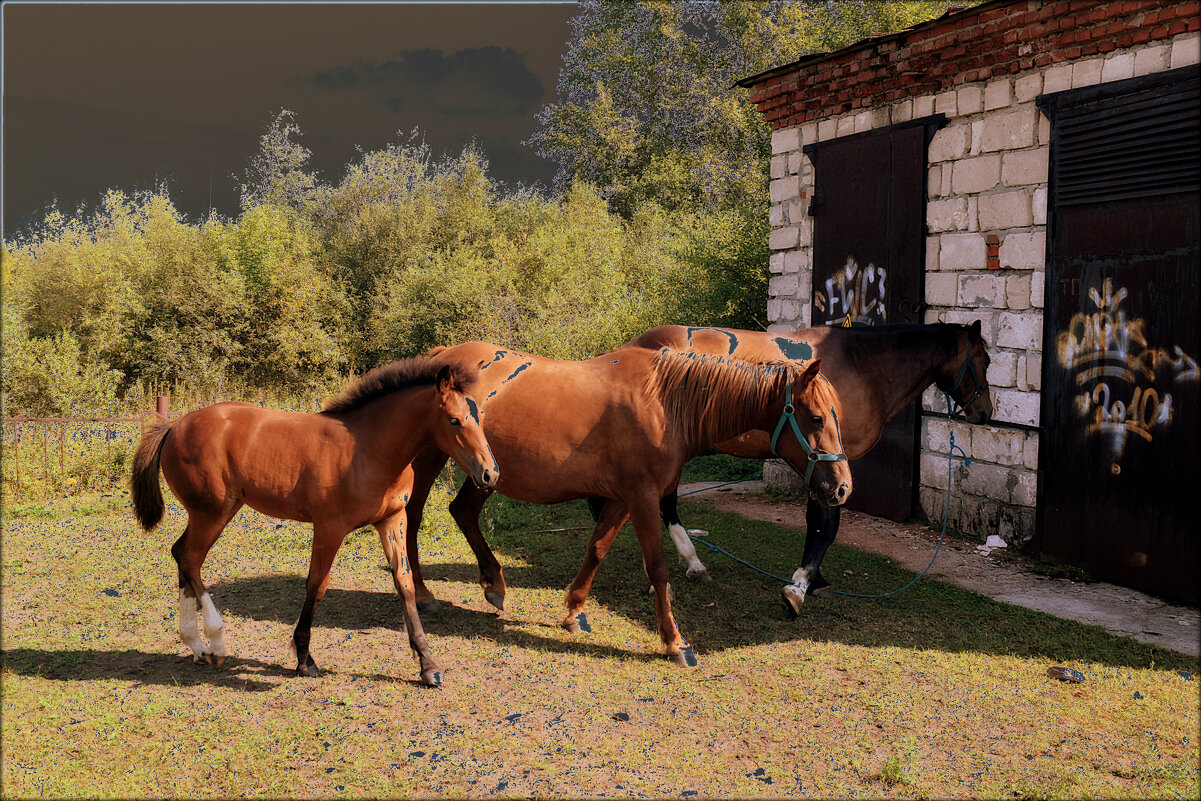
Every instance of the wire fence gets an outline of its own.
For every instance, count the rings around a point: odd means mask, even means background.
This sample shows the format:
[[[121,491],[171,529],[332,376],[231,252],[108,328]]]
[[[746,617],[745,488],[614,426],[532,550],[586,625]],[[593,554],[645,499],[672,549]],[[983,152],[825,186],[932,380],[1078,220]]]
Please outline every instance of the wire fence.
[[[110,488],[127,480],[131,457],[140,438],[143,420],[150,411],[127,417],[81,417],[61,418],[23,417],[3,418],[0,440],[0,473],[3,477],[3,494],[6,499],[42,499],[49,496],[71,495],[90,490]],[[155,404],[157,413],[170,417],[167,397],[161,395]]]
[[[125,418],[3,418],[1,463],[4,495],[13,498],[40,498],[75,494],[88,490],[108,488],[127,479],[130,460],[140,437],[141,417]]]

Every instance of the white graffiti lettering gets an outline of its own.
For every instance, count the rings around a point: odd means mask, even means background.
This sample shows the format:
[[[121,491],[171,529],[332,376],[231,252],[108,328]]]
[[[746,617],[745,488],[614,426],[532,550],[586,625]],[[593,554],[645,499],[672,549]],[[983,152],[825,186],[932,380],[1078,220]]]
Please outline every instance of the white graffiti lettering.
[[[886,322],[885,298],[886,294],[885,282],[887,273],[884,268],[871,264],[862,269],[853,258],[848,258],[844,268],[826,280],[824,289],[817,289],[814,294],[814,302],[818,309],[823,312],[827,323],[850,323],[855,322],[874,325]]]
[[[1112,278],[1105,278],[1101,288],[1091,287],[1087,293],[1098,311],[1073,315],[1067,330],[1057,336],[1057,348],[1060,365],[1074,372],[1074,383],[1082,389],[1073,402],[1077,416],[1084,419],[1086,434],[1107,436],[1115,460],[1122,455],[1128,434],[1149,442],[1153,440],[1154,430],[1169,428],[1173,418],[1172,396],[1165,385],[1198,381],[1198,363],[1177,345],[1170,351],[1150,346],[1146,320],[1129,318],[1119,306],[1129,295],[1125,288],[1114,289]]]

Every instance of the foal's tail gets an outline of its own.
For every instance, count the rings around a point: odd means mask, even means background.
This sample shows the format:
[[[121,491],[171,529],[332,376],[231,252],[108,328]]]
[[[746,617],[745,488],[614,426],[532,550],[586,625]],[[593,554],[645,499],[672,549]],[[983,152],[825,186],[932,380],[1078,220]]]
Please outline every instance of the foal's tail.
[[[142,437],[134,455],[130,487],[135,514],[144,529],[148,531],[154,528],[163,517],[164,505],[159,479],[161,450],[166,437],[171,429],[170,423],[160,415],[155,414],[152,420],[144,429]]]

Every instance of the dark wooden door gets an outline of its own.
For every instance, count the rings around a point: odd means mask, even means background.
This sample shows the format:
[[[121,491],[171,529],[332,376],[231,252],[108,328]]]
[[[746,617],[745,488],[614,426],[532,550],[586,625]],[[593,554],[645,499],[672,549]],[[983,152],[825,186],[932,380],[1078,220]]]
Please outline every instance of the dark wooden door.
[[[1195,135],[1201,123],[1201,84],[1197,69],[1045,96],[1039,103],[1052,121],[1051,190],[1040,461],[1040,524],[1035,543],[1044,560],[1080,566],[1107,580],[1194,603],[1199,600],[1197,492],[1201,485],[1198,310],[1201,288],[1201,150]]]
[[[927,146],[930,134],[945,120],[939,116],[808,146],[804,150],[815,166],[815,193],[809,208],[814,219],[812,325],[869,325],[921,322],[924,308],[924,267]],[[848,504],[852,509],[898,521],[910,520],[916,507],[919,403],[915,403],[895,417],[887,426],[879,442],[869,454],[851,463],[855,489]]]

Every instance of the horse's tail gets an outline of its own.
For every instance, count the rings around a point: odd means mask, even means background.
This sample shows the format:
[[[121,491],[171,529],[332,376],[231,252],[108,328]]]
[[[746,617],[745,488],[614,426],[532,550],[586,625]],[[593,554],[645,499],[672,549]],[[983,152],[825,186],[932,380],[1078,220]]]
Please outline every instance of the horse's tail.
[[[159,479],[161,450],[167,436],[171,429],[171,424],[157,412],[150,423],[145,427],[139,444],[134,454],[130,486],[132,500],[135,514],[145,531],[153,529],[161,520],[164,512],[164,504]]]

